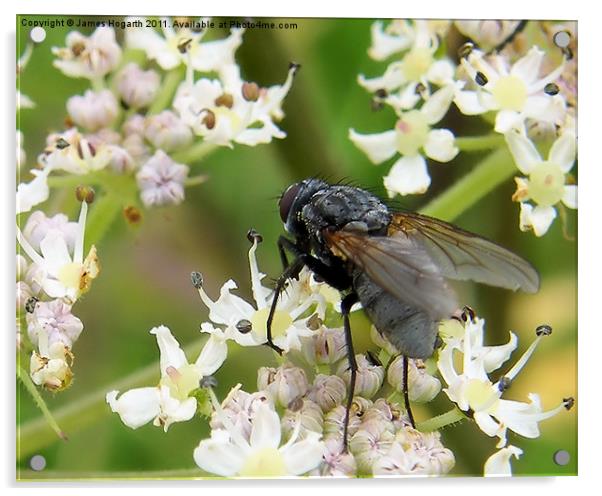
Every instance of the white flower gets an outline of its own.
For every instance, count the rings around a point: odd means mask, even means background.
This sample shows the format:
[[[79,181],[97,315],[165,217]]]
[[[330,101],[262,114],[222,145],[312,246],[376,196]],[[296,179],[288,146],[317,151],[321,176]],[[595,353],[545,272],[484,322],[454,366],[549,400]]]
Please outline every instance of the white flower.
[[[158,73],[152,69],[144,71],[136,63],[129,63],[121,70],[117,76],[117,88],[122,99],[128,107],[136,109],[147,107],[154,99],[159,89],[160,83],[160,78]]]
[[[448,85],[435,92],[420,109],[402,113],[393,130],[375,134],[363,135],[350,128],[349,137],[357,147],[363,151],[374,164],[380,164],[398,153],[402,156],[395,162],[389,173],[384,179],[384,184],[391,199],[397,194],[402,195],[424,193],[430,185],[430,178],[423,153],[430,158],[439,162],[449,162],[458,154],[453,133],[446,129],[431,129],[432,125],[440,121],[447,111],[456,91],[455,85]]]
[[[549,328],[538,328],[536,339],[524,354],[507,373],[494,383],[489,379],[486,364],[490,350],[486,347],[474,346],[473,343],[482,343],[484,321],[478,318],[473,321],[468,318],[461,341],[456,339],[446,340],[445,346],[440,350],[438,364],[439,370],[448,387],[443,390],[461,411],[471,411],[474,419],[481,430],[490,437],[497,436],[499,440],[497,447],[500,448],[506,445],[506,433],[508,429],[527,438],[535,438],[539,436],[538,423],[557,414],[564,408],[571,408],[572,399],[566,399],[554,409],[547,411],[542,410],[538,395],[529,393],[529,403],[502,399],[502,395],[529,359],[542,337],[549,334]],[[461,351],[463,358],[461,372],[457,370],[454,361],[454,350]],[[497,356],[495,362],[501,365],[500,358],[506,354],[505,351]]]
[[[111,162],[111,154],[107,144],[97,139],[95,147],[88,139],[78,132],[76,128],[72,128],[62,133],[49,135],[47,139],[47,147],[39,159],[43,165],[47,175],[52,170],[61,170],[78,175],[82,175],[103,169]]]
[[[550,150],[547,161],[543,159],[532,142],[522,134],[514,132],[506,133],[506,140],[517,166],[529,178],[516,178],[517,186],[513,199],[521,202],[520,228],[523,232],[532,229],[536,236],[541,236],[545,234],[551,225],[556,215],[555,205],[560,202],[572,209],[577,209],[577,184],[566,184],[567,175],[574,165],[576,154],[576,136],[571,132],[567,131],[556,139]],[[526,201],[533,201],[537,206],[532,205]]]
[[[100,270],[95,246],[91,247],[87,257],[83,259],[85,226],[88,204],[83,200],[73,250],[69,249],[68,242],[63,231],[56,229],[50,229],[39,244],[39,254],[30,243],[17,226],[17,239],[23,250],[34,263],[36,269],[34,282],[42,288],[47,295],[53,298],[64,298],[67,302],[72,303],[88,290],[93,279],[97,277]]]
[[[174,162],[170,157],[161,150],[157,150],[153,156],[144,164],[136,175],[137,182],[141,192],[141,198],[146,207],[181,203],[184,199],[184,182],[188,174],[189,169],[188,166]]]
[[[169,152],[179,148],[182,148],[190,144],[193,138],[190,128],[174,113],[168,110],[165,110],[158,114],[147,117],[145,124],[144,137],[156,147]]]
[[[434,55],[439,45],[436,32],[438,28],[431,21],[417,20],[412,23],[405,21],[393,21],[384,31],[381,22],[376,22],[372,27],[372,45],[369,50],[369,55],[376,60],[383,60],[394,53],[401,51],[405,51],[401,60],[390,63],[382,77],[367,79],[362,73],[358,77],[358,81],[361,86],[372,92],[383,90],[389,93],[399,89],[399,94],[388,97],[385,101],[397,109],[406,109],[413,108],[420,99],[420,92],[416,91],[419,83],[428,88],[428,83],[433,83],[439,86],[443,86],[453,83],[454,68],[451,62],[446,59],[436,60]]]
[[[80,319],[75,316],[71,313],[71,306],[58,299],[47,302],[45,301],[39,301],[35,306],[33,313],[26,313],[27,328],[30,339],[35,346],[38,346],[41,334],[47,335],[48,346],[52,346],[54,343],[58,342],[68,348],[72,348],[74,342],[77,340],[83,329],[83,325]]]
[[[523,452],[521,449],[511,445],[509,445],[499,450],[489,457],[484,466],[484,476],[489,477],[512,476],[510,461],[512,457],[518,459]]]
[[[190,420],[195,414],[197,407],[197,400],[189,394],[199,388],[201,378],[212,374],[220,367],[226,357],[227,350],[223,347],[204,347],[195,363],[189,363],[182,349],[167,327],[161,326],[152,329],[150,333],[156,335],[160,353],[160,364],[161,378],[158,386],[138,388],[127,391],[118,398],[119,391],[111,391],[107,393],[106,400],[113,412],[118,413],[126,426],[135,429],[152,421],[155,426],[161,426],[166,432],[172,423]]]
[[[268,88],[260,88],[254,83],[243,82],[238,66],[231,65],[223,68],[224,75],[221,80],[201,78],[192,85],[187,81],[181,84],[175,96],[173,106],[179,113],[182,120],[190,126],[196,134],[203,137],[206,142],[222,146],[231,146],[235,143],[251,146],[270,142],[274,138],[283,139],[286,135],[274,122],[284,116],[281,106],[292,85],[293,78],[298,66],[292,65],[288,72],[288,76],[283,85],[275,85]]]
[[[243,346],[257,346],[267,342],[267,321],[274,291],[262,286],[261,281],[266,275],[259,272],[255,254],[258,242],[256,238],[249,252],[249,258],[254,305],[231,293],[232,290],[238,288],[233,280],[227,281],[221,288],[219,298],[214,302],[205,292],[202,285],[198,286],[200,297],[209,310],[209,319],[214,323],[225,328],[217,329],[207,322],[200,330],[225,339],[231,339]],[[301,350],[301,338],[309,336],[314,332],[308,326],[313,316],[302,317],[308,309],[316,305],[315,314],[323,320],[326,303],[320,292],[308,293],[309,285],[302,282],[308,280],[307,270],[304,270],[297,281],[291,278],[286,289],[281,293],[272,323],[272,335],[274,344],[287,352],[292,349]]]
[[[77,95],[70,97],[67,101],[67,110],[74,123],[90,131],[95,131],[108,126],[115,120],[119,112],[118,103],[112,92],[108,90],[104,90],[97,92],[88,89],[83,96]]]
[[[103,77],[117,67],[121,58],[121,50],[115,39],[114,29],[107,27],[98,27],[89,38],[78,32],[71,32],[67,35],[65,48],[52,47],[52,51],[57,57],[53,64],[65,74],[70,77],[81,77],[93,80]]]
[[[31,213],[27,221],[23,230],[24,235],[35,250],[39,250],[41,242],[52,229],[61,232],[67,244],[68,250],[73,250],[75,246],[75,242],[79,231],[79,227],[77,222],[70,222],[68,218],[65,214],[59,213],[51,217],[47,217],[43,211],[38,210]]]
[[[512,129],[523,130],[525,119],[532,119],[559,125],[563,123],[566,110],[565,99],[559,94],[552,95],[544,93],[546,86],[558,79],[564,71],[564,63],[543,78],[538,78],[545,53],[534,46],[525,56],[517,61],[509,68],[506,59],[500,55],[493,56],[489,62],[485,60],[484,52],[473,50],[468,57],[462,60],[462,65],[471,79],[477,83],[476,91],[469,90],[457,92],[455,102],[461,112],[467,115],[476,115],[491,111],[496,111],[495,132],[506,133]]]
[[[211,438],[202,440],[194,451],[194,460],[199,467],[208,472],[223,476],[269,477],[295,476],[304,474],[315,468],[320,464],[325,449],[319,433],[307,431],[304,440],[298,440],[298,427],[287,442],[281,446],[281,423],[278,414],[267,404],[260,404],[252,421],[252,429],[248,440],[243,437],[238,428],[224,418],[225,429],[212,430]],[[216,404],[216,412],[220,407]]]
[[[32,353],[30,361],[30,375],[34,383],[47,389],[55,392],[60,391],[66,388],[70,385],[73,375],[71,368],[73,357],[69,348],[60,341],[56,341],[49,345],[47,333],[42,333],[39,335],[38,346],[39,350]]]
[[[156,60],[160,67],[165,70],[170,70],[178,66],[182,63],[189,65],[196,70],[204,72],[219,71],[222,66],[234,63],[234,54],[242,42],[243,29],[232,29],[229,36],[225,39],[206,42],[200,42],[207,31],[207,28],[199,33],[186,28],[176,30],[170,26],[172,21],[166,18],[160,18],[163,35],[153,29],[145,27],[135,27],[126,29],[126,43],[128,47],[144,50],[149,59]]]
[[[35,206],[47,200],[49,196],[49,188],[47,182],[48,176],[52,169],[46,166],[44,169],[31,169],[31,174],[35,176],[34,179],[27,183],[19,183],[16,194],[16,214],[30,211]]]

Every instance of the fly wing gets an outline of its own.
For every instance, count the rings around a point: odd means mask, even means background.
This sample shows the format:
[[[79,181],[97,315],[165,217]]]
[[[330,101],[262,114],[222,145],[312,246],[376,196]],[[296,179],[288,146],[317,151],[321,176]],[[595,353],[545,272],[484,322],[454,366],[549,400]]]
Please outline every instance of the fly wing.
[[[538,292],[539,284],[539,276],[536,270],[524,259],[504,248],[479,236],[442,221],[415,213],[399,213],[394,215],[389,230],[395,238],[397,233],[402,232],[422,246],[444,277],[460,280],[468,280],[513,290],[520,289],[528,293]]]
[[[447,284],[441,272],[422,244],[415,238],[408,236],[402,232],[397,232],[390,236],[371,236],[364,232],[340,230],[338,231],[325,231],[323,234],[329,248],[335,255],[349,261],[359,268],[375,283],[400,301],[423,310],[434,320],[438,320],[450,317],[457,308],[456,297]]]

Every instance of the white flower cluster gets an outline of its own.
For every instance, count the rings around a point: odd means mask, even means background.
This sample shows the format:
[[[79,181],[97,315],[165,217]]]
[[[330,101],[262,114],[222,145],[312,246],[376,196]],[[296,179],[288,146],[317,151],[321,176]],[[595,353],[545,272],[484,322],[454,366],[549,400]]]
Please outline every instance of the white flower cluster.
[[[540,437],[539,422],[558,414],[562,410],[572,408],[573,398],[566,398],[552,410],[544,411],[538,395],[530,392],[528,403],[502,398],[529,359],[540,341],[553,332],[549,326],[543,325],[536,329],[536,339],[516,363],[494,383],[488,376],[501,368],[518,345],[517,336],[511,332],[508,343],[504,345],[492,346],[484,346],[484,320],[476,317],[471,310],[465,310],[459,320],[451,319],[442,325],[440,331],[444,344],[439,352],[438,369],[447,386],[443,389],[450,400],[456,404],[458,408],[472,417],[479,428],[488,436],[498,438],[497,446],[499,450],[488,459],[485,465],[485,476],[511,475],[510,461],[511,455],[517,458],[523,453],[521,449],[507,443],[507,434],[508,430],[527,438]],[[458,362],[456,354],[461,354],[462,361]]]
[[[235,52],[242,43],[243,29],[233,29],[226,38],[206,42],[207,30],[197,33],[185,28],[178,30],[165,27],[161,33],[149,28],[127,27],[123,49],[117,42],[113,28],[99,27],[89,37],[75,31],[68,34],[65,47],[52,49],[56,57],[53,65],[69,77],[89,79],[92,87],[82,94],[70,97],[66,104],[68,129],[48,135],[46,148],[31,171],[34,179],[19,183],[17,195],[17,213],[26,212],[49,198],[48,178],[50,174],[93,175],[86,179],[101,186],[113,183],[105,172],[125,176],[131,180],[118,182],[124,194],[122,200],[134,203],[137,189],[142,204],[146,207],[181,203],[184,199],[190,164],[194,163],[211,147],[239,144],[253,146],[286,136],[276,123],[283,118],[282,103],[291,87],[297,65],[292,64],[283,84],[264,88],[243,79],[235,58]],[[142,63],[128,62],[124,54],[143,49],[147,58]],[[19,163],[26,159],[21,149],[22,136],[17,134]],[[19,101],[22,107],[28,102],[23,96]]]
[[[493,121],[493,130],[504,135],[520,172],[530,177],[516,179],[518,185],[514,200],[520,202],[520,230],[532,230],[538,237],[546,233],[556,215],[555,205],[561,204],[572,209],[577,208],[576,189],[573,178],[568,174],[575,160],[576,136],[574,96],[576,64],[567,58],[574,56],[574,51],[563,49],[562,61],[554,67],[551,62],[554,54],[561,54],[561,49],[553,45],[552,36],[547,52],[534,45],[523,54],[511,48],[499,53],[494,50],[511,37],[519,23],[515,21],[457,21],[454,27],[492,53],[486,53],[470,44],[462,50],[459,63],[455,63],[440,50],[440,40],[452,29],[450,23],[423,20],[407,21],[393,20],[386,27],[379,21],[372,26],[372,44],[368,52],[373,59],[380,61],[396,56],[382,76],[370,79],[360,74],[358,83],[371,92],[378,108],[385,105],[394,110],[397,120],[392,130],[374,134],[361,134],[350,128],[349,138],[375,165],[399,156],[383,180],[389,196],[426,193],[431,181],[425,156],[437,162],[449,162],[461,151],[452,130],[432,128],[446,116],[452,101],[463,116],[483,116],[486,127]],[[550,134],[558,138],[547,161],[542,160],[533,139],[545,146]]]
[[[97,277],[100,269],[95,247],[91,247],[84,259],[84,236],[88,202],[93,198],[83,198],[79,222],[69,222],[67,216],[59,214],[49,218],[41,211],[35,211],[29,217],[23,232],[17,226],[17,235],[21,251],[28,257],[29,261],[21,254],[17,255],[16,308],[17,312],[18,346],[23,347],[23,337],[20,332],[21,326],[26,326],[29,342],[33,350],[30,361],[30,374],[34,383],[52,391],[59,391],[69,386],[73,375],[71,368],[73,360],[72,346],[84,328],[81,320],[72,314],[71,309],[80,296],[88,290],[93,279]]]

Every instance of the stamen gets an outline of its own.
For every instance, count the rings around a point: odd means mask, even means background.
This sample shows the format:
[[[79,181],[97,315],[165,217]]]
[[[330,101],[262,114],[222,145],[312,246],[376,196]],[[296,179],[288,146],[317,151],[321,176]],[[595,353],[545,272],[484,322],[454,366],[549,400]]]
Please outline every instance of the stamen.
[[[197,289],[198,289],[202,288],[203,284],[203,277],[201,273],[196,271],[195,271],[190,274],[192,285]]]
[[[536,330],[536,338],[526,351],[510,370],[505,376],[507,378],[512,381],[525,365],[530,358],[539,343],[543,337],[550,335],[552,330],[550,326],[545,325],[539,326]]]
[[[238,321],[235,327],[241,334],[246,334],[252,331],[252,324],[249,320],[245,319],[240,319],[242,320]]]
[[[226,415],[224,411],[218,401],[213,389],[208,388],[209,396],[213,407],[217,417],[224,426],[225,426],[233,441],[241,447],[250,448],[248,442],[243,438],[238,429],[235,428]],[[233,390],[242,387],[239,383]]]
[[[247,233],[247,238],[249,242],[254,243],[255,241],[260,244],[263,240],[263,238],[261,234],[257,232],[254,228],[251,228]]]
[[[87,200],[81,203],[81,208],[78,223],[78,235],[75,241],[73,261],[82,265],[83,261],[84,241],[85,232],[85,228],[88,206]]]
[[[28,241],[22,233],[18,225],[16,227],[16,233],[17,239],[21,247],[33,262],[39,266],[43,266],[44,260],[35,250]]]
[[[544,92],[547,94],[552,96],[558,94],[560,90],[557,84],[553,83],[548,83],[544,88]]]
[[[25,309],[27,313],[34,313],[36,304],[40,301],[39,300],[36,296],[32,296],[27,300],[25,305]]]
[[[476,74],[475,78],[475,82],[479,85],[481,86],[485,86],[488,82],[488,78],[486,76],[483,72],[478,71]]]
[[[573,397],[569,397],[567,398],[563,398],[563,402],[564,406],[567,411],[571,409],[574,405],[575,401]]]

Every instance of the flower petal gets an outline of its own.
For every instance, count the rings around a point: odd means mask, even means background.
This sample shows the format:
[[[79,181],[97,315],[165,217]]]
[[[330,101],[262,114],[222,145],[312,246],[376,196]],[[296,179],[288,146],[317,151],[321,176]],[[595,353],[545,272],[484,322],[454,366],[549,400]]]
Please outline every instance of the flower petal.
[[[281,428],[279,416],[271,407],[265,404],[260,404],[253,418],[253,423],[250,438],[250,445],[253,450],[258,450],[265,448],[278,448],[281,437]]]
[[[309,431],[303,440],[292,444],[282,449],[281,452],[289,475],[301,475],[315,468],[320,464],[325,448],[324,444],[319,440],[320,434]]]
[[[118,391],[111,391],[106,394],[106,402],[111,406],[112,411],[119,414],[124,424],[133,429],[135,429],[153,420],[160,413],[159,402],[159,390],[155,387],[144,387],[130,390],[124,393],[117,399]]]
[[[426,119],[427,123],[431,125],[440,121],[446,114],[454,98],[456,91],[454,84],[449,84],[438,90],[428,98],[420,110],[420,111]]]
[[[449,162],[458,154],[459,150],[455,145],[455,137],[452,132],[446,129],[437,129],[429,132],[424,148],[425,153],[430,158],[439,162]]]
[[[510,71],[510,74],[519,78],[528,86],[538,78],[543,58],[545,53],[537,47],[533,46],[526,55],[517,61],[512,67]]]
[[[495,346],[491,346],[483,347],[482,358],[483,356],[483,364],[487,373],[489,373],[501,367],[509,358],[512,353],[516,348],[518,343],[518,339],[514,333],[510,332],[510,338],[507,344]]]
[[[545,95],[533,95],[528,97],[523,108],[522,113],[524,117],[561,126],[566,116],[566,104],[564,98],[560,95],[553,96]]]
[[[44,269],[53,276],[57,276],[62,267],[72,263],[68,248],[63,234],[57,230],[51,230],[48,233],[40,243],[40,250],[44,260]]]
[[[398,159],[390,170],[388,175],[384,177],[384,185],[388,193],[391,198],[398,194],[402,195],[424,193],[428,188],[431,181],[429,176],[425,159],[421,155],[409,156],[405,156]]]
[[[488,413],[484,412],[474,412],[474,419],[477,424],[482,431],[486,434],[491,437],[495,436],[498,431],[500,426]]]
[[[349,138],[359,149],[363,151],[374,164],[379,164],[389,159],[395,155],[396,151],[396,131],[392,130],[381,133],[371,134],[359,134],[353,129],[349,129]]]
[[[455,68],[449,59],[444,59],[435,61],[429,68],[426,76],[429,81],[437,85],[442,86],[446,85],[453,82],[453,78],[455,70]]]
[[[362,73],[358,77],[358,84],[371,92],[383,89],[387,91],[391,91],[396,89],[406,82],[406,79],[403,72],[401,64],[398,62],[392,62],[387,68],[383,76],[374,78],[366,78]]]
[[[390,35],[384,31],[382,21],[375,21],[371,27],[371,33],[372,41],[371,46],[368,51],[369,56],[373,59],[379,61],[384,60],[393,54],[411,47],[412,39],[408,36]]]
[[[521,172],[528,175],[533,169],[537,165],[543,161],[533,142],[523,135],[517,132],[510,132],[504,135],[507,144],[514,159],[515,163]]]
[[[486,477],[495,476],[512,476],[510,460],[513,455],[517,460],[523,452],[521,449],[511,445],[510,445],[498,451],[488,458],[484,466],[484,474]]]
[[[577,185],[567,185],[566,184],[562,201],[566,206],[572,209],[577,209]]]
[[[47,182],[47,178],[51,168],[49,167],[43,170],[32,170],[31,173],[35,176],[33,180],[28,183],[20,183],[18,186],[16,196],[16,212],[17,214],[30,211],[32,207],[47,200],[49,196],[49,188]]]
[[[218,337],[216,334],[212,334],[204,346],[195,364],[200,374],[204,376],[207,376],[212,374],[219,369],[227,357],[227,345],[225,339]]]
[[[534,207],[527,203],[521,203],[520,222],[520,228],[523,232],[533,228],[535,235],[539,237],[544,235],[547,231],[555,218],[557,214],[555,208],[552,206],[546,207],[538,206]]]
[[[574,134],[570,132],[564,132],[553,144],[549,153],[549,161],[559,166],[566,173],[573,167],[576,155],[576,139]]]
[[[517,112],[510,110],[501,110],[496,114],[495,125],[494,130],[499,133],[505,134],[509,132],[514,129],[520,130],[523,124],[524,120],[524,116]]]
[[[188,364],[186,357],[178,342],[172,335],[170,329],[163,325],[153,328],[149,333],[156,335],[157,342],[160,350],[160,362],[161,374],[165,375],[167,367],[172,367],[176,369]]]
[[[491,95],[481,91],[458,91],[455,96],[454,102],[462,114],[467,115],[476,115],[484,113],[495,108],[495,104]]]
[[[211,438],[201,441],[193,453],[194,461],[201,469],[211,473],[223,476],[229,476],[236,475],[242,469],[245,459],[245,454],[239,447],[234,444],[229,442],[229,437],[227,431],[223,430],[213,430]]]

